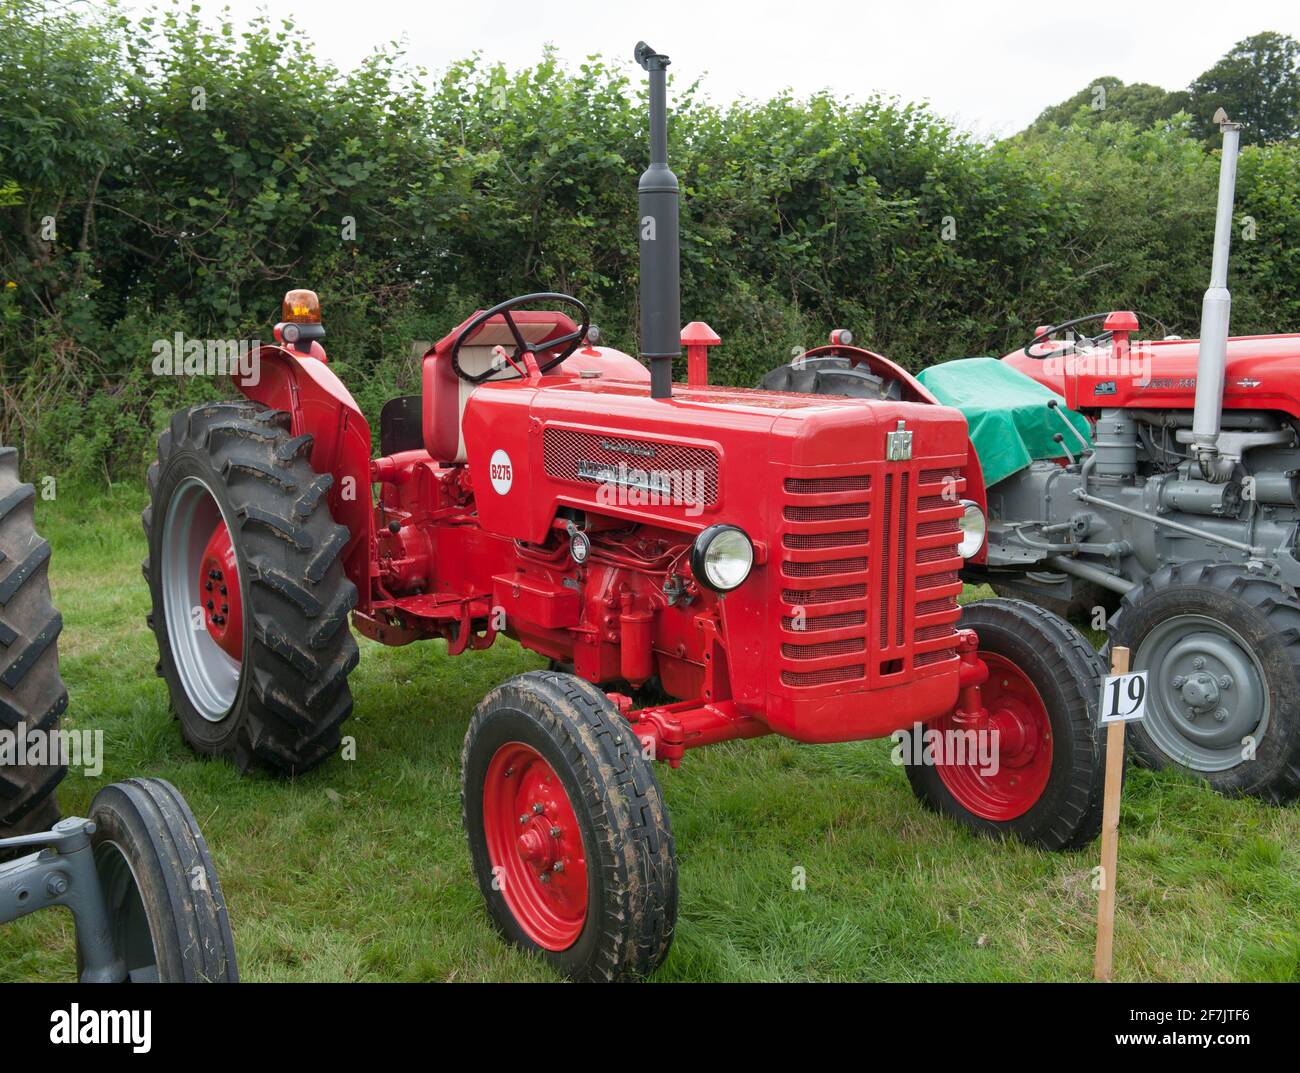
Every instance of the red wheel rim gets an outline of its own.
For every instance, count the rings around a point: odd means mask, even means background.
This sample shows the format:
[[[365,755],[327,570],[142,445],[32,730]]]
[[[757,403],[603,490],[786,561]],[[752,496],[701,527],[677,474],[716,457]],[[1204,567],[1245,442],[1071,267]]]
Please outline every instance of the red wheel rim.
[[[228,529],[224,522],[219,519],[201,556],[198,579],[198,590],[207,631],[222,650],[237,662],[242,661],[243,645],[242,605],[236,556]]]
[[[1050,779],[1053,753],[1051,726],[1046,707],[1036,687],[1018,666],[1000,655],[982,651],[978,654],[989,670],[989,677],[980,690],[988,718],[980,722],[962,721],[953,711],[931,725],[948,739],[948,730],[997,732],[983,749],[967,749],[964,757],[949,754],[947,749],[939,750],[937,769],[940,779],[961,806],[978,817],[994,821],[1007,821],[1023,815],[1040,799]],[[996,754],[997,765],[982,763],[979,754],[983,751],[985,759]]]
[[[588,897],[585,849],[574,810],[559,776],[537,751],[521,742],[503,744],[489,763],[483,790],[483,816],[488,852],[496,885],[524,933],[542,948],[553,951],[565,950],[576,942],[586,924]]]

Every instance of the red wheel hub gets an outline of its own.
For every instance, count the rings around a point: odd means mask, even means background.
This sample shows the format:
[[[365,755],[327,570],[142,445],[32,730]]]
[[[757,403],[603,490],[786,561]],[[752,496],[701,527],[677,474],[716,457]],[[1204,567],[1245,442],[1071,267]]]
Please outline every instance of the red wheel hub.
[[[1007,821],[1024,814],[1039,800],[1050,779],[1053,753],[1051,727],[1045,704],[1033,682],[1011,661],[995,653],[979,652],[979,657],[987,667],[990,675],[980,688],[985,715],[980,718],[960,717],[955,710],[930,725],[943,734],[944,747],[938,750],[938,775],[960,805],[973,814],[992,821]],[[953,750],[948,744],[950,731],[977,731],[978,747]]]
[[[587,921],[588,882],[584,844],[572,804],[558,774],[536,750],[520,742],[503,744],[489,763],[483,790],[483,819],[488,850],[496,883],[517,922],[528,937],[546,950],[561,951],[576,943]]]
[[[242,607],[237,560],[230,535],[224,521],[218,520],[204,550],[199,568],[198,591],[208,633],[225,652],[236,661],[242,661],[243,641]]]

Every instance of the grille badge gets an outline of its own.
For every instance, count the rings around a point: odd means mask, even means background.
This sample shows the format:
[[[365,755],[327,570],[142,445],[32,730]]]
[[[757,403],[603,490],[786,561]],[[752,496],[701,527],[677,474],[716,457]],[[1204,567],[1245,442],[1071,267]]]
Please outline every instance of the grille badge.
[[[912,448],[913,432],[907,429],[905,420],[899,420],[895,431],[887,433],[886,440],[886,461],[909,461],[912,457]]]

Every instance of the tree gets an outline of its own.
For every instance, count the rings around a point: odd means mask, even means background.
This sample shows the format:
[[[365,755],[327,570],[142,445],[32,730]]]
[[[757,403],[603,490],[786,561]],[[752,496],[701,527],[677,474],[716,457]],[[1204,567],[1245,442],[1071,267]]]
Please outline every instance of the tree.
[[[1244,123],[1242,142],[1258,144],[1291,139],[1300,135],[1300,42],[1285,34],[1264,32],[1240,41],[1217,63],[1193,82],[1189,89],[1192,111],[1206,140],[1218,138],[1212,117],[1218,108],[1223,107],[1233,120]]]
[[[1030,132],[1038,133],[1049,127],[1065,127],[1075,125],[1091,125],[1101,122],[1128,121],[1140,129],[1145,129],[1170,118],[1187,107],[1187,93],[1167,91],[1158,86],[1144,83],[1126,84],[1114,76],[1102,76],[1066,100],[1044,110],[1029,128]]]

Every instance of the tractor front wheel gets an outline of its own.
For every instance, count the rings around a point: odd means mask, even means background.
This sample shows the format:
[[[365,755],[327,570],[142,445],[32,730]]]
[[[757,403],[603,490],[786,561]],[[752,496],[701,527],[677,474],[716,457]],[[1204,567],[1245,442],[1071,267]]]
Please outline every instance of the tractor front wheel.
[[[974,719],[956,710],[904,736],[903,757],[912,790],[923,803],[980,834],[1015,838],[1045,850],[1073,849],[1089,843],[1100,830],[1106,745],[1096,723],[1104,666],[1080,632],[1053,614],[1021,601],[996,598],[965,605],[960,626],[977,631],[980,657],[990,672],[981,689],[985,717]]]
[[[677,867],[674,845],[659,783],[638,739],[607,697],[594,686],[571,675],[544,671],[521,674],[493,690],[479,705],[469,727],[462,756],[462,810],[473,866],[492,921],[507,939],[526,950],[540,953],[562,975],[581,981],[612,981],[645,978],[665,959],[672,939],[677,907]]]
[[[327,500],[333,477],[311,469],[311,435],[291,436],[289,415],[243,401],[200,405],[176,414],[158,441],[158,460],[148,469],[149,504],[142,517],[150,549],[143,570],[152,598],[151,625],[159,645],[158,673],[166,680],[185,740],[200,754],[230,757],[242,771],[258,766],[287,776],[306,772],[333,754],[340,742],[340,725],[352,709],[347,677],[358,661],[358,649],[346,622],[358,595],[342,569],[341,555],[350,534],[331,517]]]

